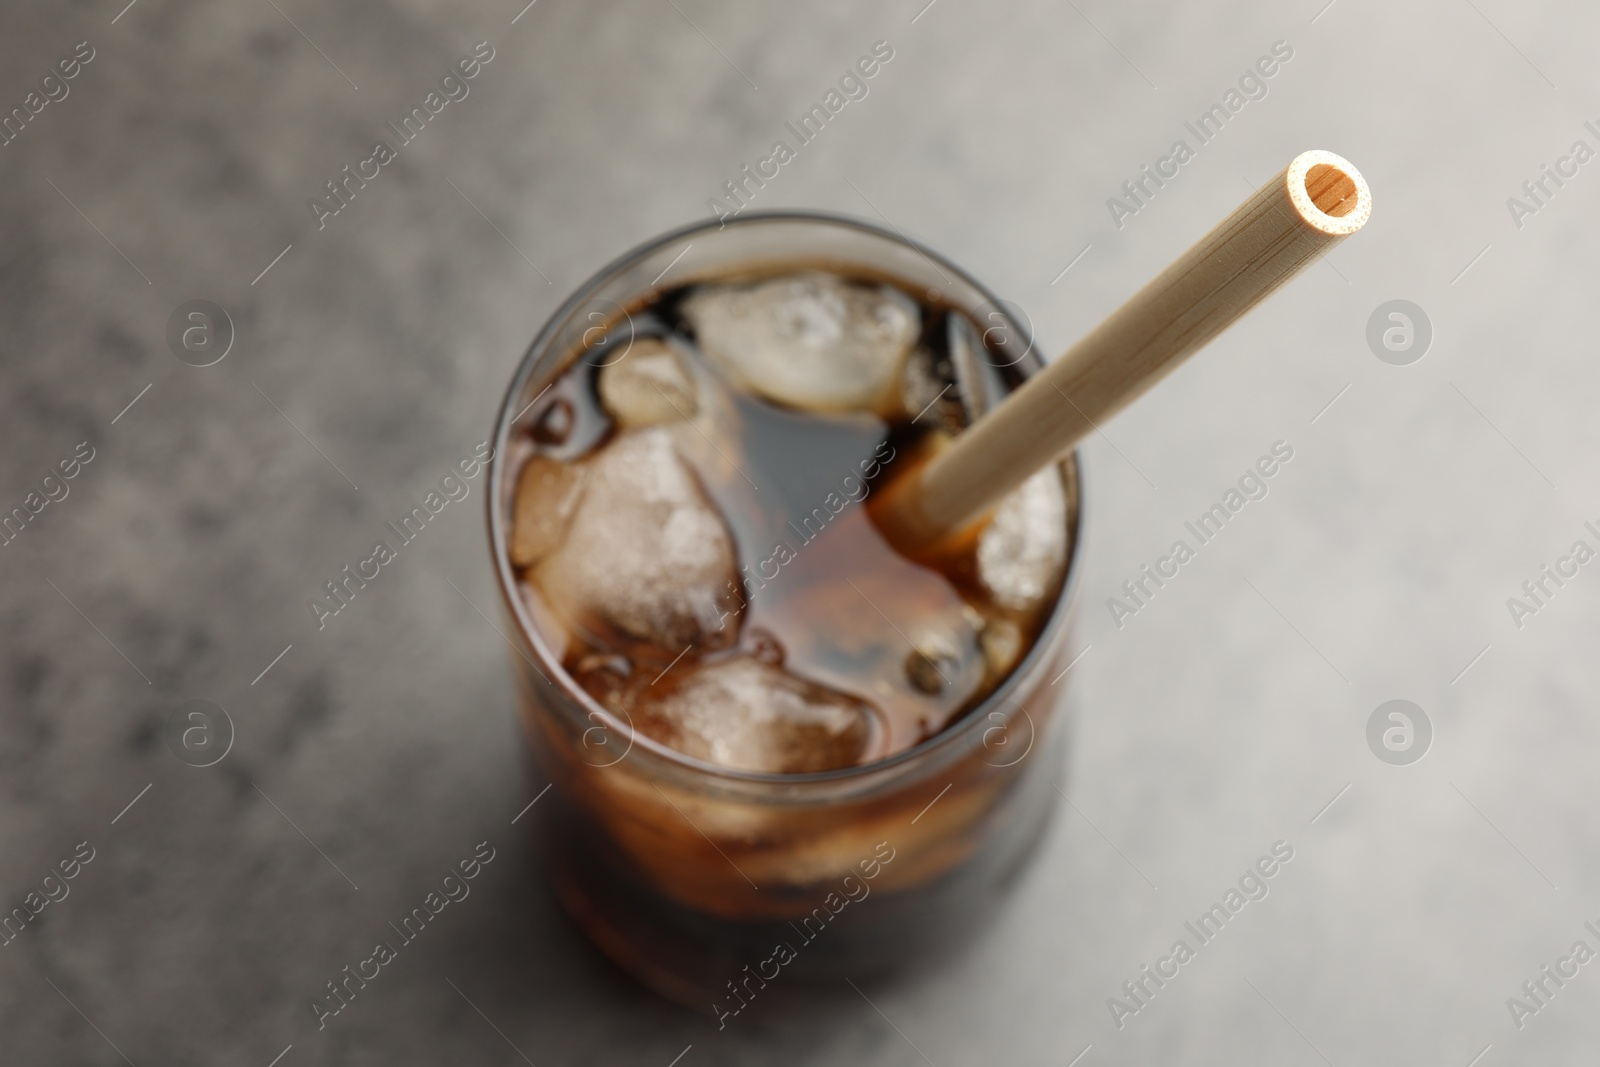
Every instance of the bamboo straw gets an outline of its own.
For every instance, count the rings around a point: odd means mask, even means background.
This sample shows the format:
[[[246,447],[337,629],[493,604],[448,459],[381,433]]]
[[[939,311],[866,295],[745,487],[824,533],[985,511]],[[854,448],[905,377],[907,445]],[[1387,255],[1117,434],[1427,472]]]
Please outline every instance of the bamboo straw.
[[[873,511],[881,531],[899,550],[921,556],[972,524],[1036,470],[1061,456],[1096,426],[1138,397],[1256,304],[1366,223],[1372,202],[1366,182],[1349,162],[1330,152],[1309,151],[1299,155],[1222,222],[1062,356],[1030,379],[927,463],[885,489]]]

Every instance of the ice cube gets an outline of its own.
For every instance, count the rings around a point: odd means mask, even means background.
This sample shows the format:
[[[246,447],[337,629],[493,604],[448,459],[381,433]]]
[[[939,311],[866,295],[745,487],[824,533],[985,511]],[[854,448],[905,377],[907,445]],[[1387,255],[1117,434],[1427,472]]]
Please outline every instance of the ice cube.
[[[533,575],[537,585],[567,623],[602,646],[644,643],[670,659],[692,642],[701,652],[725,646],[737,635],[738,572],[733,537],[692,469],[679,454],[668,428],[628,430],[583,463],[583,488],[560,545],[542,559]]]
[[[1059,467],[1053,463],[1038,471],[1002,499],[993,516],[980,535],[977,548],[977,567],[980,581],[998,605],[1018,612],[1033,610],[1056,591],[1066,554],[1066,498]]]
[[[806,272],[744,285],[715,285],[696,290],[681,307],[705,356],[739,384],[780,403],[811,410],[832,411],[893,406],[900,367],[920,333],[920,312],[914,301],[889,286],[854,283],[826,273]]]
[[[622,358],[605,366],[600,372],[598,387],[603,406],[624,427],[640,427],[692,418],[698,407],[693,384],[679,354],[667,342],[654,338],[639,338]]]
[[[742,654],[718,662],[700,665],[642,692],[633,717],[641,732],[688,755],[732,768],[772,773],[806,773],[852,766],[862,761],[876,733],[874,711],[868,703],[797,676],[748,654]]]
[[[526,462],[518,476],[511,541],[509,551],[511,562],[520,567],[531,566],[561,544],[582,488],[584,471],[581,466],[558,461],[536,453]]]
[[[996,401],[996,393],[989,368],[994,366],[993,358],[974,324],[966,315],[952,310],[946,316],[946,343],[964,411],[968,421],[975,421],[989,410]]]
[[[901,387],[901,402],[906,416],[921,426],[942,427],[952,433],[958,432],[965,426],[961,406],[954,384],[942,373],[949,367],[926,348],[918,346],[906,360],[903,369]]]

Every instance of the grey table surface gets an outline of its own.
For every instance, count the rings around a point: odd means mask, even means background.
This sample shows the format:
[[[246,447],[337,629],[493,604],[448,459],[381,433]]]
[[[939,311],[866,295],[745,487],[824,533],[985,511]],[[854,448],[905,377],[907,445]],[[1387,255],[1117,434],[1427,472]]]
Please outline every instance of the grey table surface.
[[[48,472],[85,442],[94,456],[0,553],[0,907],[70,890],[0,949],[0,1060],[8,1064],[817,1063],[1569,1064],[1593,1059],[1600,976],[1570,954],[1600,912],[1594,688],[1600,577],[1564,557],[1595,536],[1600,368],[1591,357],[1600,135],[1599,9],[1570,0],[1141,4],[807,3],[641,0],[636,3],[240,0],[17,0],[0,11],[0,106],[30,113],[0,151],[4,341],[0,507],[36,506]],[[716,1025],[647,995],[590,950],[554,905],[515,817],[537,792],[520,752],[505,644],[495,632],[479,495],[447,510],[393,568],[320,633],[305,603],[482,438],[525,343],[563,296],[614,254],[694,219],[879,40],[894,57],[754,199],[755,207],[810,206],[884,221],[941,249],[1025,310],[1052,349],[1077,337],[1302,148],[1327,147],[1358,163],[1376,191],[1372,224],[1091,439],[1081,658],[1063,683],[1078,724],[1060,806],[1038,858],[988,935],[961,959],[806,1017]],[[321,1032],[310,1001],[481,840],[497,850],[472,892]],[[1115,621],[1106,603],[1279,440],[1295,458],[1136,615]],[[494,54],[468,88],[322,228],[307,204],[481,42]],[[1107,1005],[1279,839],[1295,850],[1269,887],[1130,1017]],[[184,766],[162,740],[174,708],[199,698],[226,708],[237,739],[214,767]],[[200,369],[168,349],[168,317],[196,298],[221,304],[236,328],[226,359]],[[1433,727],[1425,759],[1393,766],[1368,747],[1368,718],[1389,699],[1413,700]],[[1415,302],[1433,326],[1425,359],[1393,366],[1368,347],[1368,318],[1394,298]],[[1290,51],[1206,144],[1187,130],[1280,42]],[[1107,203],[1182,138],[1194,156],[1132,213]],[[1507,605],[1548,564],[1578,571],[1520,613]],[[94,855],[67,884],[43,881],[83,841]],[[84,40],[77,77],[30,91]],[[1578,974],[1526,995],[1546,964]]]

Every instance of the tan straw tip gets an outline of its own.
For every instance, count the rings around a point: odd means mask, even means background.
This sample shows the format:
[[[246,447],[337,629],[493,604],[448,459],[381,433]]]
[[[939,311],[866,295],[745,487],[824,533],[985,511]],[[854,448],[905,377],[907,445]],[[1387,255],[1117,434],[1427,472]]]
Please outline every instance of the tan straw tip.
[[[1304,222],[1316,230],[1331,236],[1343,237],[1355,233],[1368,221],[1371,213],[1371,195],[1366,181],[1355,167],[1342,157],[1330,152],[1312,149],[1295,157],[1286,170],[1287,191],[1292,204]]]

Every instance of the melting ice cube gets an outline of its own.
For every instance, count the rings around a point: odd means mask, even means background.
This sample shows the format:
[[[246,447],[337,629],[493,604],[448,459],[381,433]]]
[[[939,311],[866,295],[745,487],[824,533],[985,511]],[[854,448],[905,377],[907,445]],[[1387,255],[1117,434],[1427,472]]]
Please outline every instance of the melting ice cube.
[[[805,773],[852,766],[860,762],[874,737],[875,713],[865,702],[799,677],[747,654],[713,663],[695,666],[678,678],[643,691],[633,719],[642,732],[686,754],[729,767],[772,773]]]
[[[806,272],[743,285],[712,285],[693,292],[681,306],[704,356],[742,386],[778,402],[809,410],[830,411],[897,406],[895,392],[902,363],[920,332],[920,312],[916,304],[893,287],[848,282],[834,275]]]
[[[692,642],[702,651],[727,646],[737,634],[738,616],[727,606],[739,586],[733,537],[698,479],[679,454],[667,428],[626,431],[582,463],[582,487],[560,543],[539,562],[533,578],[556,611],[570,624],[602,645],[645,643],[669,660]],[[525,506],[531,509],[560,503],[537,499]]]
[[[1017,611],[1033,610],[1055,593],[1067,550],[1066,499],[1058,465],[1051,464],[1035,473],[1004,498],[980,535],[977,550],[979,580],[1000,606]]]
[[[582,488],[584,468],[579,465],[561,462],[536,453],[524,465],[518,477],[509,554],[512,562],[519,567],[530,566],[558,547],[562,542]]]
[[[652,338],[642,338],[635,341],[623,357],[603,368],[599,375],[598,390],[604,407],[621,426],[639,427],[693,418],[698,406],[694,386],[679,354],[666,342]]]

